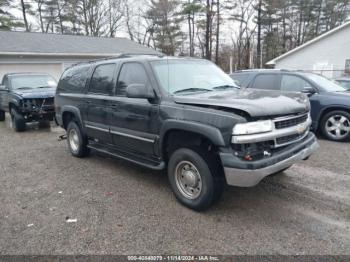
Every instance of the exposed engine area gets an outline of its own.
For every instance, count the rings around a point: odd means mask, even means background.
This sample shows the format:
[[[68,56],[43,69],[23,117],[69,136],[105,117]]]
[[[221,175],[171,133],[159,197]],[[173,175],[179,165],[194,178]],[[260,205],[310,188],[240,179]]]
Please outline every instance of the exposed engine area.
[[[52,111],[54,108],[54,98],[52,97],[48,98],[42,98],[28,99],[24,99],[23,102],[23,110],[26,111],[38,112],[43,111]]]

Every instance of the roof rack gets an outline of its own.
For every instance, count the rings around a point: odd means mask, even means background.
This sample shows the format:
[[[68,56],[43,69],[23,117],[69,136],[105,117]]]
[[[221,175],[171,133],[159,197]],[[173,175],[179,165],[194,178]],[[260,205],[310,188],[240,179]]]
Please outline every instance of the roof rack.
[[[157,54],[153,53],[122,53],[124,54],[119,54],[121,55],[107,57],[93,60],[79,62],[71,65],[70,67],[73,67],[78,65],[95,63],[96,62],[108,60],[117,59],[130,58],[136,56],[156,56],[161,58],[165,56],[165,55],[161,53]]]

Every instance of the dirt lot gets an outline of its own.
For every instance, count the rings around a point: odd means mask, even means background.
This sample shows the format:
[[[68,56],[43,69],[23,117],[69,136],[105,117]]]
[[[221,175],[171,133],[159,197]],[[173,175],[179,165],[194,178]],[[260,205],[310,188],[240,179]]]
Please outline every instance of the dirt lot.
[[[6,123],[0,123],[0,254],[207,254],[350,254],[350,172],[349,168],[350,148],[349,143],[336,143],[320,140],[320,151],[309,160],[295,166],[280,176],[267,179],[255,188],[227,188],[220,203],[204,213],[197,213],[180,205],[171,192],[165,175],[138,167],[122,161],[95,154],[85,159],[72,158],[67,149],[66,142],[56,140],[64,131],[58,127],[37,130],[34,125],[26,133],[14,133],[10,128],[8,118]],[[67,218],[73,219],[73,223],[67,223]]]

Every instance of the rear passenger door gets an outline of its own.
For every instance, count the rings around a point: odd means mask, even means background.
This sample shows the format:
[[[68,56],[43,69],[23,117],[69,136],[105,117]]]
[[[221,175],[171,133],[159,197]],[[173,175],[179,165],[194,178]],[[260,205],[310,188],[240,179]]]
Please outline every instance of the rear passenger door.
[[[112,143],[111,137],[109,132],[110,118],[111,110],[109,101],[112,97],[113,91],[115,85],[116,79],[115,75],[116,67],[116,63],[105,64],[97,65],[93,73],[91,78],[89,87],[86,96],[86,118],[84,122],[87,132],[88,136],[96,139],[100,142],[107,143]]]
[[[124,62],[121,67],[118,78],[114,98],[112,102],[111,126],[110,126],[113,142],[119,149],[130,152],[134,152],[151,158],[154,154],[154,147],[157,137],[158,104],[143,98],[130,98],[126,97],[126,87],[131,84],[144,84],[152,87],[152,85],[146,69],[143,64],[136,62]]]
[[[250,87],[255,89],[270,90],[280,90],[279,84],[280,80],[280,74],[275,73],[273,74],[269,73],[265,73],[263,74],[258,74],[254,79]]]

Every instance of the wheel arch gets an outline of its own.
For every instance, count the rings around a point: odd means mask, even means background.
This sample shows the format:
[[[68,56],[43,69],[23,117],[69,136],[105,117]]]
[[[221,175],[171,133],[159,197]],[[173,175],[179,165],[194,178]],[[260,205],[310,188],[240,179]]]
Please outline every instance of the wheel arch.
[[[221,147],[225,146],[225,142],[220,130],[214,127],[205,125],[200,123],[174,120],[168,120],[163,126],[160,133],[159,154],[165,161],[167,158],[169,142],[171,139],[173,144],[177,144],[178,146],[182,145],[192,144],[190,145],[206,142],[216,147]]]
[[[72,106],[66,106],[62,107],[62,124],[65,130],[66,128],[67,130],[68,123],[73,119],[75,119],[82,128],[83,126],[82,118],[80,112],[81,111],[77,108]]]
[[[321,126],[321,122],[325,116],[326,115],[331,112],[334,111],[345,111],[350,114],[350,107],[338,105],[334,105],[330,106],[325,107],[327,108],[322,109],[319,115],[317,122],[317,127],[314,129],[319,130]]]

